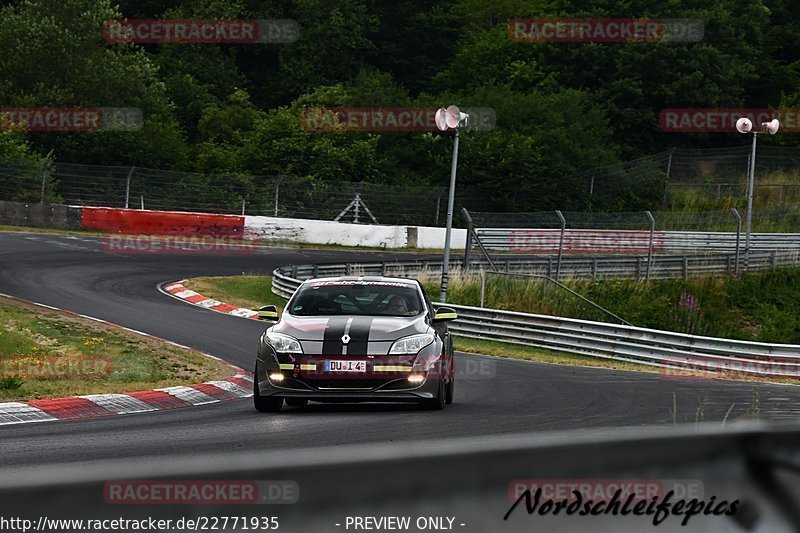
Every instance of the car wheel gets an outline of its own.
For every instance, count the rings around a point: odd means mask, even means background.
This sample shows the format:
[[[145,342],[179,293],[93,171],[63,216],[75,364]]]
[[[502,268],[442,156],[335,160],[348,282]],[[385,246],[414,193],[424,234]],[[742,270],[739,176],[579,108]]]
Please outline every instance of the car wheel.
[[[425,401],[424,405],[427,409],[434,410],[441,410],[445,408],[446,392],[445,387],[443,379],[439,379],[438,382],[437,392],[434,398]]]
[[[286,398],[285,401],[286,404],[291,407],[302,407],[307,405],[308,404],[308,400],[303,398]]]
[[[261,412],[278,412],[281,410],[283,403],[283,398],[277,397],[264,397],[260,396],[257,377],[254,374],[254,391],[253,398],[255,409]]]

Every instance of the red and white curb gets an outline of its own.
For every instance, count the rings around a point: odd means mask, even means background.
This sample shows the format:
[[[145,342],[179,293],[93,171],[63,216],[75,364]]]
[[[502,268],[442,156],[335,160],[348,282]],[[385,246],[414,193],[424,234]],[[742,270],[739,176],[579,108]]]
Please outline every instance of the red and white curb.
[[[186,288],[183,284],[186,280],[167,284],[159,287],[160,290],[176,298],[192,304],[223,313],[244,318],[258,318],[258,312],[253,310],[239,307],[212,299],[206,297],[192,290]]]
[[[100,319],[47,305],[29,301],[0,293],[1,296],[87,319],[161,341],[180,348],[188,350],[216,360],[234,369],[235,375],[229,378],[201,383],[125,393],[84,395],[64,398],[30,400],[26,402],[8,402],[0,403],[0,425],[93,418],[164,410],[208,404],[251,397],[253,393],[253,379],[252,374],[222,359],[165,339]]]

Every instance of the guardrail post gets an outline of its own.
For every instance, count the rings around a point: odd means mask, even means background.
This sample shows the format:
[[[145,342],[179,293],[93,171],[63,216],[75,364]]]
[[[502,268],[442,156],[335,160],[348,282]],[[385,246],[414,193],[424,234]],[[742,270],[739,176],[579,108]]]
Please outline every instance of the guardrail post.
[[[689,275],[688,271],[689,269],[688,264],[689,260],[688,257],[684,256],[683,259],[683,276],[684,280],[688,280]]]
[[[592,263],[592,280],[596,279],[597,273],[597,269],[598,265],[597,258],[593,258]]]
[[[314,264],[313,266],[312,273],[312,277],[314,278],[318,277],[318,272],[319,268],[318,264]]]
[[[298,279],[297,277],[298,273],[298,269],[297,265],[292,265],[291,268],[292,268],[291,273],[292,271],[291,277],[294,279]]]
[[[555,212],[559,218],[561,223],[561,227],[559,248],[555,280],[559,282],[560,276],[561,264],[563,253],[563,248],[566,225],[566,221],[561,211],[557,209]]]
[[[648,210],[645,212],[650,221],[650,229],[648,251],[648,259],[645,280],[649,282],[652,263],[653,255],[653,242],[655,226],[655,220],[651,212]]]
[[[737,220],[736,244],[735,251],[735,273],[739,275],[740,267],[740,240],[741,234],[742,218],[741,216],[736,208],[732,208],[731,210]]]
[[[381,276],[386,276],[386,269],[387,267],[386,262],[382,262],[381,265]]]
[[[771,253],[771,263],[773,270],[777,265],[777,252],[776,250],[772,250]]]

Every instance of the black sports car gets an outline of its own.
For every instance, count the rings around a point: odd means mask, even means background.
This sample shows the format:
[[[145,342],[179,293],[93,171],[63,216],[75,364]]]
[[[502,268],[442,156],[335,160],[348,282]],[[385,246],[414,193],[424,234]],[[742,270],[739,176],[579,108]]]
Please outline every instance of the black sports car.
[[[274,412],[282,408],[284,401],[291,406],[303,406],[309,401],[386,401],[417,402],[433,409],[442,409],[446,403],[453,403],[454,365],[452,341],[445,322],[457,318],[454,309],[442,307],[435,310],[419,281],[397,278],[349,277],[308,279],[296,290],[280,318],[274,306],[262,307],[259,318],[278,321],[265,331],[260,340],[255,368],[254,385],[254,403],[257,411]]]

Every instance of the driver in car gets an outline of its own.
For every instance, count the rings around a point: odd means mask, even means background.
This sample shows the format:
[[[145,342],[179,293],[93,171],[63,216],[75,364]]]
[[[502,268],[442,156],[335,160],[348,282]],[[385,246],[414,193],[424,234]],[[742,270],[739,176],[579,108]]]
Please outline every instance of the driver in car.
[[[410,311],[407,304],[406,300],[401,296],[398,295],[391,298],[388,303],[387,309],[391,314],[398,315],[407,315]]]

